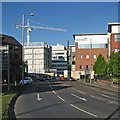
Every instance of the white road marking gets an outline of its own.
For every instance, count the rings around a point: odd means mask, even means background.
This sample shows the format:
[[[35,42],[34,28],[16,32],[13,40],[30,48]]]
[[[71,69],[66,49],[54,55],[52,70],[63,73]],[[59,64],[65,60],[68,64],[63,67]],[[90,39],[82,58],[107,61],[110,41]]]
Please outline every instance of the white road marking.
[[[74,88],[71,88],[77,91],[82,94],[87,94],[85,92],[78,90]]]
[[[99,100],[106,101],[105,99],[95,96],[91,95],[89,96],[95,98]]]
[[[105,97],[110,98],[117,100],[119,99],[114,97],[113,97],[102,94],[101,95]]]
[[[104,90],[104,93],[112,95],[116,96],[115,95],[117,94],[106,92]]]
[[[58,95],[56,96],[63,101],[66,101]]]
[[[57,92],[53,91],[54,94],[57,94],[55,93]]]
[[[96,99],[101,100],[105,102],[108,102],[110,104],[119,104],[117,102],[105,100],[106,99],[98,97],[91,95],[89,96],[92,97]]]
[[[78,96],[74,94],[71,94],[71,95],[80,99],[80,100],[87,101],[86,99]]]
[[[86,111],[72,104],[69,105],[79,110],[92,116],[96,117],[98,116],[94,114]]]
[[[37,100],[40,101],[42,99],[38,93],[37,96]]]

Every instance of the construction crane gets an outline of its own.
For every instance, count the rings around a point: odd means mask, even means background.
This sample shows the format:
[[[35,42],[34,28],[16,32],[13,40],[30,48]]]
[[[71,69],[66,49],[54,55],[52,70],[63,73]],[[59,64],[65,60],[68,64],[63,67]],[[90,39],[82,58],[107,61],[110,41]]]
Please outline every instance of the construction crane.
[[[49,27],[35,26],[30,26],[30,22],[28,21],[31,21],[35,23],[37,23],[41,25],[47,26],[48,25],[41,24],[39,23],[28,19],[27,26],[23,26],[26,28],[27,28],[27,46],[29,46],[30,38],[30,32],[34,29],[41,29],[50,30],[57,31],[66,32],[68,30],[56,28]],[[13,26],[17,28],[20,27],[24,27],[19,25],[14,24]]]

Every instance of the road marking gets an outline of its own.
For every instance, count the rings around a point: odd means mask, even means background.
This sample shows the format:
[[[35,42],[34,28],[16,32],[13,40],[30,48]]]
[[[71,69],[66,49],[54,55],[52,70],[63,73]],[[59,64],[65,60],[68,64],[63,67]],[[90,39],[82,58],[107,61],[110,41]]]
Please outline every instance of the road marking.
[[[57,94],[55,93],[57,92],[53,91],[54,94]]]
[[[74,88],[71,88],[77,91],[82,94],[86,94],[86,93],[81,91]]]
[[[108,94],[113,95],[115,96],[116,94],[115,93],[111,93],[107,92],[104,91],[104,93]]]
[[[78,96],[74,94],[71,94],[71,95],[80,99],[80,100],[87,101],[86,99]]]
[[[95,96],[91,95],[89,96],[95,98],[99,100],[106,101],[105,99]]]
[[[96,117],[98,116],[94,114],[86,111],[80,108],[79,108],[76,106],[72,104],[69,105],[79,110],[92,116]]]
[[[56,96],[63,101],[66,101],[58,95]]]
[[[117,102],[105,100],[106,99],[98,97],[91,95],[90,96],[96,99],[101,100],[105,102],[108,102],[110,104],[119,104]]]
[[[40,101],[42,99],[38,93],[37,96],[37,100]]]
[[[101,95],[105,97],[110,98],[117,100],[119,99],[117,98],[116,98],[109,96],[102,94]]]

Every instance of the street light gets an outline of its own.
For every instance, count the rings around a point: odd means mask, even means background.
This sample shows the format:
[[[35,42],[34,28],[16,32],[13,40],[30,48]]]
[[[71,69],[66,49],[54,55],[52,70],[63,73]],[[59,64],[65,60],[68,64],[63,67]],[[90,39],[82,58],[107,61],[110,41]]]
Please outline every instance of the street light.
[[[24,26],[25,22],[25,14],[23,14],[22,17],[22,46],[23,44],[22,53],[22,80],[25,80],[24,79],[24,32],[25,24]],[[35,15],[32,13],[28,15],[33,16]],[[23,83],[24,81],[21,82]]]
[[[91,38],[90,41],[90,84],[91,82],[91,70],[92,72],[91,67],[91,60],[92,62],[91,55],[92,47]]]

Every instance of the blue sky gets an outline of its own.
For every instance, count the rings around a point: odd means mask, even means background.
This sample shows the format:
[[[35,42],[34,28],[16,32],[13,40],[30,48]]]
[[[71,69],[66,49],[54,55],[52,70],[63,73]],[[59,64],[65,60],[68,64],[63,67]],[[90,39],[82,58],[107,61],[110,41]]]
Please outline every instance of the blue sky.
[[[71,41],[70,42],[70,46],[76,44],[74,43],[73,34],[92,33],[106,33],[107,31],[107,27],[108,23],[117,22],[118,22],[118,3],[116,2],[3,2],[2,5],[2,33],[15,37],[21,44],[22,42],[22,28],[20,28],[16,29],[13,25],[13,24],[17,24],[22,25],[22,15],[25,14],[34,13],[34,16],[26,16],[25,18],[25,22],[27,25],[27,19],[31,19],[32,20],[49,26],[55,28],[60,28],[65,29],[68,31],[66,32],[54,31],[38,29],[33,29],[30,36],[30,42],[39,42],[43,41],[49,45],[56,45],[57,43],[61,43],[61,44],[66,46],[67,44],[67,40]],[[29,24],[36,26],[40,26],[39,24],[31,23]],[[25,43],[26,41],[27,36],[26,32],[26,28],[25,30]]]

